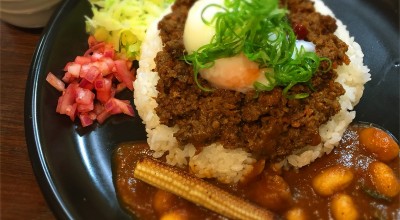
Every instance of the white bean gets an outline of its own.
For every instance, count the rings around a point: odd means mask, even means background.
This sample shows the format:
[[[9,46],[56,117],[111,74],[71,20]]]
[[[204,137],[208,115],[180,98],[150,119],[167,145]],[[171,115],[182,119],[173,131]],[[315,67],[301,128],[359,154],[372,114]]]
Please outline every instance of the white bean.
[[[322,172],[313,178],[312,185],[315,191],[319,194],[323,196],[327,196],[332,195],[337,192],[346,188],[352,181],[354,176],[352,172],[349,168],[339,165],[334,165],[336,166],[329,167],[321,171]]]
[[[354,220],[359,218],[359,214],[356,206],[352,199],[349,195],[343,194],[338,194],[334,196],[333,197],[331,203],[331,213],[335,220]]]
[[[400,191],[400,185],[399,181],[395,175],[393,170],[387,165],[381,162],[377,161],[373,162],[369,165],[368,170],[371,180],[377,192],[387,197],[394,197],[398,195]]]

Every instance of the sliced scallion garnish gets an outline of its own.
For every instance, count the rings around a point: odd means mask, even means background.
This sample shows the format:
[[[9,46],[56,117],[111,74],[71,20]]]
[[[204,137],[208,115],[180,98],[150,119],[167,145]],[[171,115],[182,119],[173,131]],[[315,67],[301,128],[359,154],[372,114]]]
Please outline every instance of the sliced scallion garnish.
[[[288,90],[298,83],[305,83],[309,82],[313,75],[318,69],[321,61],[328,59],[319,57],[313,52],[308,52],[302,47],[298,50],[296,47],[296,36],[287,18],[288,9],[279,8],[279,0],[225,0],[224,5],[211,4],[204,8],[202,15],[202,20],[207,24],[214,24],[216,32],[210,43],[201,47],[196,51],[184,57],[187,62],[193,65],[195,81],[201,90],[210,91],[212,90],[201,86],[197,78],[199,70],[213,66],[216,59],[234,56],[242,52],[251,60],[259,64],[259,68],[269,68],[273,70],[273,73],[265,71],[268,86],[259,82],[255,82],[254,86],[257,91],[269,91],[278,86],[284,87],[284,94],[287,95]],[[205,11],[212,7],[217,7],[221,9],[210,21],[204,18]],[[303,93],[289,97],[302,98],[309,96]]]

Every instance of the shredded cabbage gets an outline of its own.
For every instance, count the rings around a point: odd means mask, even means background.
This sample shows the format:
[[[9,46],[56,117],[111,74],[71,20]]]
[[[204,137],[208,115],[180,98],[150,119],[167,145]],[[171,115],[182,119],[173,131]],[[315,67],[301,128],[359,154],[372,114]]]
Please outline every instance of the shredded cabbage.
[[[149,24],[161,15],[166,8],[174,1],[172,0],[89,0],[92,6],[93,18],[86,16],[86,31],[95,37],[97,41],[103,41],[112,43],[116,51],[129,60],[138,60],[140,55],[140,47],[145,35],[146,30]]]

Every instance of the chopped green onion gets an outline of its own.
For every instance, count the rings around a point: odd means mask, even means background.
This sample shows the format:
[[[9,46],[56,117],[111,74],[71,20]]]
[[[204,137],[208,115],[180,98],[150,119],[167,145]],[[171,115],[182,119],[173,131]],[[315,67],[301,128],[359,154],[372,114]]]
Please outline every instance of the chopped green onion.
[[[269,68],[273,70],[273,73],[266,71],[265,75],[268,81],[268,86],[259,82],[255,82],[254,86],[257,91],[270,91],[277,86],[283,86],[285,96],[288,90],[298,83],[305,83],[309,82],[313,75],[318,69],[321,61],[331,61],[328,59],[319,57],[313,52],[306,52],[302,46],[299,51],[296,47],[296,36],[287,18],[288,9],[279,8],[279,0],[225,0],[224,5],[209,4],[202,12],[202,19],[205,24],[214,24],[216,32],[210,43],[201,47],[196,51],[191,54],[184,56],[184,59],[194,67],[194,77],[197,84],[202,90],[211,91],[198,83],[198,71],[201,69],[212,67],[217,59],[234,56],[242,52],[251,60],[259,64],[259,68]],[[206,20],[203,15],[207,9],[212,7],[216,7],[224,9],[216,14],[211,20]],[[301,93],[293,96],[295,98],[304,98],[309,95]]]

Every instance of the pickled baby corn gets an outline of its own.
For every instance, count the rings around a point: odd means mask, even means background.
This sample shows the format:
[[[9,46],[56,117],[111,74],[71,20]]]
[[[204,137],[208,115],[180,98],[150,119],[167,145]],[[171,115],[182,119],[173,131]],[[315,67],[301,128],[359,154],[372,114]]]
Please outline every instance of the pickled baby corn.
[[[235,219],[264,219],[262,220],[274,219],[274,214],[267,210],[258,207],[244,200],[218,188],[209,183],[185,173],[165,164],[149,158],[145,158],[138,162],[134,171],[134,177],[158,188],[171,192],[179,196],[197,204],[205,207],[227,217]]]

